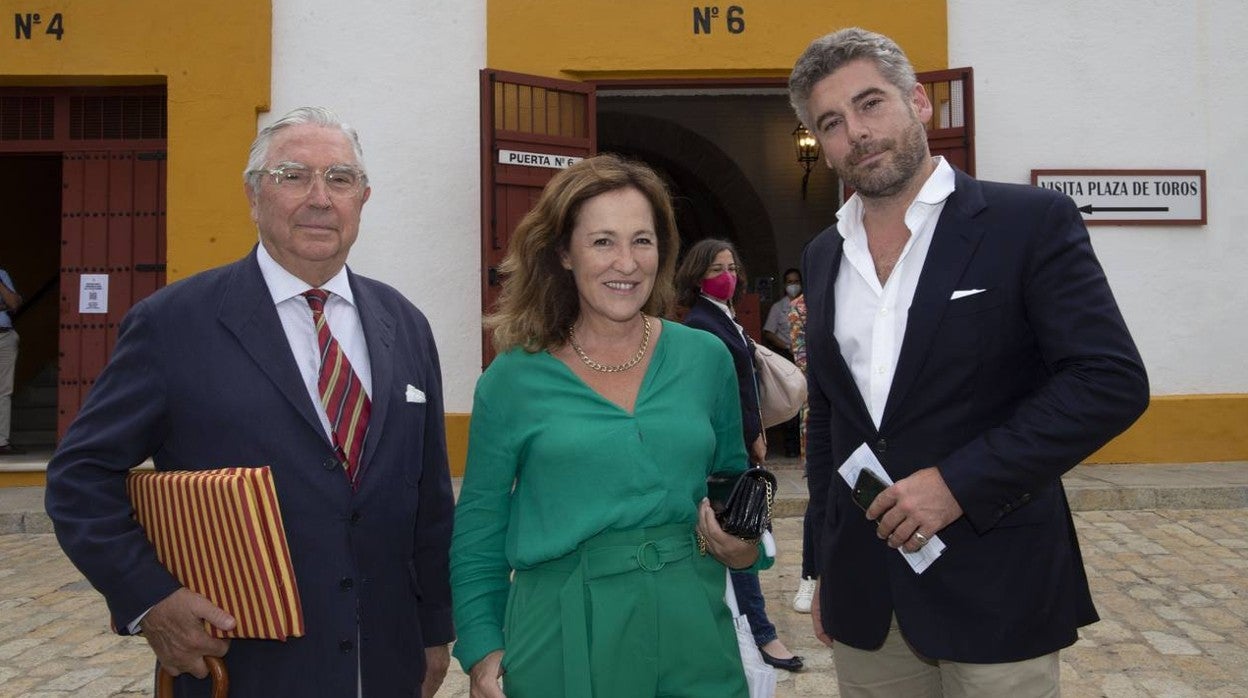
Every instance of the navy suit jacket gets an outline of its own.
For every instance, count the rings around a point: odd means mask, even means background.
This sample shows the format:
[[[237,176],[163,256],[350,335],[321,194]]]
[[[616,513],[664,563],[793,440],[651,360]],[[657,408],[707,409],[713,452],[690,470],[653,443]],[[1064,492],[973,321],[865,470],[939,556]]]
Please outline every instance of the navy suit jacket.
[[[132,516],[125,489],[126,472],[150,457],[160,471],[267,465],[272,468],[306,623],[306,636],[285,641],[233,640],[226,658],[233,694],[253,696],[355,696],[358,661],[365,696],[417,696],[425,667],[424,648],[452,641],[448,560],[453,504],[446,453],[440,369],[431,330],[423,315],[390,286],[353,274],[349,275],[372,365],[372,411],[361,463],[359,490],[353,493],[299,372],[253,251],[246,259],[175,283],[137,304],[126,316],[113,355],[48,466],[46,504],[62,548],[107,601],[116,627],[122,628],[180,586],[159,561]],[[208,695],[208,683],[185,675],[176,682],[178,695]],[[408,384],[426,393],[426,403],[408,402],[404,395]]]
[[[912,303],[895,375],[878,430],[874,425],[835,338],[834,282],[842,261],[842,239],[833,225],[814,239],[804,253],[809,391],[808,484],[820,563],[822,622],[834,640],[863,650],[880,647],[894,611],[905,636],[920,653],[936,659],[981,663],[1016,661],[1046,654],[1074,643],[1078,627],[1097,620],[1060,476],[1132,423],[1148,405],[1146,374],[1072,200],[1062,194],[1032,187],[978,181],[959,171],[936,227]],[[865,441],[895,481],[936,465],[965,514],[939,533],[948,549],[923,575],[916,575],[899,554],[880,541],[836,469]],[[985,290],[952,301],[954,290]]]
[[[737,376],[742,413],[743,432],[747,451],[761,433],[762,429],[756,380],[753,363],[753,343],[745,341],[733,320],[706,298],[699,297],[683,319],[685,325],[712,333],[725,343],[732,357]]]

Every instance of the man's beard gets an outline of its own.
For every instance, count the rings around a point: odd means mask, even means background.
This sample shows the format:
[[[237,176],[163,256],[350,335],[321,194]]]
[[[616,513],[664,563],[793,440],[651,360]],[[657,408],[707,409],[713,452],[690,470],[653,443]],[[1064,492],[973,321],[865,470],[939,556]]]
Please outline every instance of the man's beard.
[[[844,183],[866,198],[885,198],[903,191],[928,158],[925,129],[916,117],[902,135],[903,142],[899,145],[896,139],[883,139],[864,144],[856,143],[837,173]],[[870,156],[891,150],[893,160],[874,163],[865,169],[858,169],[855,163]]]

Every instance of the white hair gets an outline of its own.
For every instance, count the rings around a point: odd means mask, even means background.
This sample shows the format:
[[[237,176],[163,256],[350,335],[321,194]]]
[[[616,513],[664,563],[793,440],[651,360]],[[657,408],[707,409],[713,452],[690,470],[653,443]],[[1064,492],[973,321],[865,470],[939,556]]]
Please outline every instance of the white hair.
[[[346,135],[352,147],[359,168],[365,171],[362,149],[357,132],[353,127],[341,120],[335,112],[325,107],[306,106],[293,109],[275,122],[260,130],[250,147],[248,162],[243,174],[244,182],[254,191],[259,179],[261,171],[266,167],[266,158],[270,144],[275,134],[288,127],[307,124],[339,129]],[[363,180],[367,182],[366,172]]]

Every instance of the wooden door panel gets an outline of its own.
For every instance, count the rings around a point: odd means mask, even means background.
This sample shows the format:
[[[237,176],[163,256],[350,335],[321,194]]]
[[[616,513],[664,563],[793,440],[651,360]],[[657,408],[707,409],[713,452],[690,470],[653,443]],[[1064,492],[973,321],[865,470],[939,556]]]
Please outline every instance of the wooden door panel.
[[[482,123],[482,315],[491,313],[497,300],[501,281],[497,269],[506,254],[512,231],[540,196],[542,189],[559,169],[500,162],[500,152],[511,151],[583,158],[593,153],[596,145],[595,92],[592,86],[582,83],[486,69],[481,71]],[[483,331],[482,340],[483,367],[489,364],[494,355],[488,334]]]
[[[933,155],[942,155],[953,165],[973,176],[975,172],[974,145],[974,109],[973,70],[969,67],[920,73],[915,76],[924,87],[933,106],[933,117],[925,124],[928,134],[929,148]]]
[[[124,314],[138,301],[164,285],[165,248],[164,201],[165,170],[163,151],[155,153],[126,150],[66,152],[63,157],[62,232],[59,357],[58,368],[58,439],[65,432],[109,358]],[[107,313],[79,313],[82,274],[106,274],[108,278]]]

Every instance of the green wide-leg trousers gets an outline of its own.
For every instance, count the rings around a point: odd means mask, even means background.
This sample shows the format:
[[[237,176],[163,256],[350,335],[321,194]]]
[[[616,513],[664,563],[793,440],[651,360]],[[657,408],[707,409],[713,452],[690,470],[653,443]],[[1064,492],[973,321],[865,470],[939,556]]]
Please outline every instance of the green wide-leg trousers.
[[[534,568],[515,572],[505,620],[504,689],[509,698],[620,698],[669,697],[745,698],[748,694],[732,619],[724,601],[725,569],[720,562],[697,553],[691,524],[675,524],[661,527],[600,534],[569,555]]]

